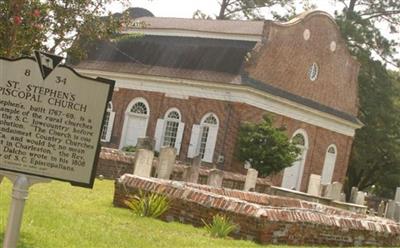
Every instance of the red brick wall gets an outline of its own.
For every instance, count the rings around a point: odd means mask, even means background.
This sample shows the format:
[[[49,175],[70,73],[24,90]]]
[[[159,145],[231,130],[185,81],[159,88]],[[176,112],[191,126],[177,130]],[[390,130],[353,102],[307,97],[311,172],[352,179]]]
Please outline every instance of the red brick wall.
[[[381,218],[373,217],[363,214],[359,214],[326,206],[316,203],[306,202],[301,200],[255,193],[224,189],[218,189],[210,187],[184,183],[179,183],[166,180],[140,178],[132,175],[125,175],[115,185],[114,206],[125,206],[123,202],[129,194],[135,193],[139,190],[146,192],[153,192],[167,196],[171,201],[169,210],[161,218],[170,221],[175,220],[197,226],[203,226],[202,219],[209,222],[215,214],[222,214],[229,217],[240,227],[232,236],[239,238],[255,240],[264,244],[277,243],[281,244],[304,245],[353,246],[400,246],[400,226],[393,221]]]
[[[267,82],[277,87],[300,96],[302,96],[344,112],[357,116],[358,112],[357,81],[359,63],[352,58],[347,49],[346,45],[341,37],[337,25],[328,17],[324,14],[314,13],[308,15],[298,23],[290,25],[280,25],[270,22],[265,25],[265,30],[266,38],[252,53],[251,59],[244,67],[250,76],[263,82]],[[319,65],[319,75],[316,81],[310,81],[307,73],[310,66],[315,62]],[[303,33],[305,29],[309,29],[311,33],[309,40],[303,39]],[[336,41],[336,49],[333,53],[329,48],[332,41]]]
[[[158,93],[124,89],[120,88],[113,96],[113,107],[116,114],[111,142],[102,145],[109,147],[118,147],[119,145],[127,106],[135,97],[141,97],[146,99],[150,108],[150,116],[147,131],[147,136],[154,137],[155,127],[158,118],[163,118],[167,110],[174,107],[180,110],[185,127],[179,158],[182,162],[186,160],[191,133],[192,125],[200,123],[201,119],[206,113],[211,112],[215,113],[219,120],[219,129],[217,141],[214,153],[214,162],[216,162],[219,154],[224,155],[225,159],[224,164],[218,165],[225,170],[244,172],[243,167],[243,163],[235,160],[234,156],[236,145],[236,139],[240,124],[243,121],[259,122],[266,111],[246,104],[192,97],[188,99],[181,99],[166,97],[165,94]],[[352,138],[347,136],[279,115],[273,115],[274,123],[277,127],[285,126],[289,137],[291,137],[296,130],[302,128],[307,132],[309,143],[301,189],[305,192],[310,173],[321,174],[326,150],[330,144],[334,144],[338,147],[336,164],[333,181],[343,182],[347,168],[349,152],[351,148]],[[274,180],[275,184],[280,184],[281,176],[277,176]]]

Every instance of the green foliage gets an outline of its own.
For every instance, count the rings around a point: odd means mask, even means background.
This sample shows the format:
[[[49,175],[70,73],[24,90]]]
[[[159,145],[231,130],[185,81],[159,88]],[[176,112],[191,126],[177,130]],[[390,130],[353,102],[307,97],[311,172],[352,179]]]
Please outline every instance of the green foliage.
[[[342,13],[337,13],[336,20],[351,52],[361,64],[358,80],[359,88],[359,101],[360,105],[359,118],[365,126],[356,131],[355,138],[350,159],[345,188],[346,194],[349,195],[351,188],[355,186],[362,190],[370,190],[379,195],[383,196],[392,197],[400,179],[400,111],[395,99],[400,99],[398,86],[400,82],[399,77],[387,70],[386,63],[395,64],[396,60],[393,56],[396,43],[383,35],[377,25],[387,25],[391,27],[400,21],[400,1],[367,1],[341,0],[340,2],[347,3]],[[399,32],[395,28],[391,28],[392,32]]]
[[[124,203],[132,210],[135,215],[142,217],[147,217],[156,218],[163,214],[164,212],[168,210],[169,206],[169,201],[167,197],[154,193],[146,194],[139,190],[139,194],[134,196],[130,200],[126,200]]]
[[[282,128],[279,129],[272,126],[272,121],[268,116],[264,116],[262,123],[243,123],[239,132],[237,148],[237,158],[241,161],[248,161],[251,163],[252,167],[258,170],[261,176],[266,176],[278,172],[287,167],[291,166],[292,164],[297,158],[300,152],[299,148],[290,142],[286,134]]]
[[[126,146],[122,148],[122,151],[131,152],[135,152],[136,150],[136,146],[129,145],[131,146]]]
[[[114,18],[111,14],[106,12],[106,4],[112,1],[80,0],[71,1],[67,0],[53,1],[28,0],[26,1],[0,1],[0,56],[11,57],[9,58],[18,57],[24,55],[30,56],[34,50],[43,50],[51,53],[62,54],[66,52],[76,58],[81,58],[86,55],[85,48],[90,42],[97,40],[106,40],[115,35],[123,23],[128,21],[123,18]],[[124,2],[123,0],[115,1],[116,2]]]
[[[229,234],[237,229],[237,226],[232,222],[230,218],[223,215],[218,214],[214,216],[213,215],[213,219],[211,223],[206,223],[203,219],[202,222],[204,223],[206,231],[213,237],[224,238],[228,236]]]

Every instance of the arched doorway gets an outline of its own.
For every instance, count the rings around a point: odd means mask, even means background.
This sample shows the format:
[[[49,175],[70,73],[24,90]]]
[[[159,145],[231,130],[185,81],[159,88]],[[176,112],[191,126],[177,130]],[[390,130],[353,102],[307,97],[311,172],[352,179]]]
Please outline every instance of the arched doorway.
[[[321,178],[321,184],[328,184],[332,183],[332,179],[336,161],[337,154],[337,150],[335,145],[333,144],[329,146],[326,152],[323,169],[322,171]]]
[[[308,147],[308,139],[307,134],[305,130],[299,129],[293,135],[291,141],[294,144],[300,149],[300,153],[297,160],[292,164],[292,166],[285,169],[282,181],[282,187],[295,190],[300,190],[301,182],[304,170],[304,166],[306,158]]]
[[[146,134],[150,112],[148,102],[143,98],[136,98],[129,104],[125,112],[125,119],[124,124],[120,146],[120,148],[127,146],[136,146],[138,138],[142,138],[146,136]]]

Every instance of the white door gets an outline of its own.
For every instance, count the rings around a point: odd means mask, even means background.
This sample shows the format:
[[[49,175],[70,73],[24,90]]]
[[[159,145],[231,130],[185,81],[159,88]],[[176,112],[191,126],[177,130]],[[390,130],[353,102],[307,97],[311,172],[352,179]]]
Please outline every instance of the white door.
[[[139,138],[144,138],[146,135],[147,123],[147,119],[148,118],[139,116],[131,115],[127,115],[128,120],[127,122],[125,138],[125,142],[124,146],[128,146],[133,145],[131,146],[136,146],[138,137]]]
[[[321,177],[321,184],[329,184],[332,182],[332,178],[334,170],[336,159],[336,149],[332,146],[330,147],[329,147],[326,153],[323,169]]]
[[[284,174],[282,182],[282,187],[285,188],[297,190],[299,190],[298,187],[300,176],[301,169],[303,161],[303,157],[304,153],[303,151],[301,155],[300,155],[298,160],[294,162],[292,166],[287,168],[284,170]]]

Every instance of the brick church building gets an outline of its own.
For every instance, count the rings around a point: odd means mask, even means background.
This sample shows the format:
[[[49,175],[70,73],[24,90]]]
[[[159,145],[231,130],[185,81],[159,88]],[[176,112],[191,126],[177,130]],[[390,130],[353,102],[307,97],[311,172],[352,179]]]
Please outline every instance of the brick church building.
[[[185,161],[200,153],[205,163],[215,164],[218,168],[234,171],[243,171],[243,164],[236,160],[234,154],[239,125],[244,121],[259,122],[265,113],[271,114],[277,127],[286,126],[288,136],[301,148],[300,158],[290,167],[285,169],[276,183],[278,186],[305,191],[310,174],[322,175],[322,183],[344,182],[355,130],[362,125],[357,118],[358,109],[357,82],[359,64],[350,54],[333,18],[320,10],[303,13],[287,23],[268,21],[226,21],[152,17],[151,13],[135,20],[138,24],[125,33],[140,33],[144,35],[137,38],[127,37],[114,42],[105,42],[94,45],[90,50],[88,58],[74,66],[79,72],[89,76],[100,76],[116,80],[116,86],[112,100],[109,104],[108,117],[102,136],[103,146],[121,148],[136,144],[139,137],[152,137],[156,140],[155,151],[164,146],[176,147],[178,160]]]

